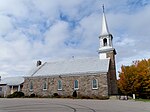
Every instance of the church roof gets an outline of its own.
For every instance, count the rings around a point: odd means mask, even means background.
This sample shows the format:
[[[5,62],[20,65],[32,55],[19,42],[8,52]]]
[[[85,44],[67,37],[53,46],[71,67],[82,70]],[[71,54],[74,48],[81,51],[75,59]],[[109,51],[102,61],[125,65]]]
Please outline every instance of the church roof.
[[[47,62],[42,65],[31,70],[28,75],[33,76],[45,76],[62,75],[73,75],[78,74],[91,73],[95,73],[99,72],[103,73],[107,73],[109,68],[109,63],[110,59],[109,58],[105,59],[93,58],[83,58],[77,59],[73,58],[73,59],[61,61],[51,62]]]
[[[5,78],[0,81],[0,85],[4,85],[5,84],[11,86],[16,86],[22,84],[24,82],[24,78],[22,77],[9,77]]]

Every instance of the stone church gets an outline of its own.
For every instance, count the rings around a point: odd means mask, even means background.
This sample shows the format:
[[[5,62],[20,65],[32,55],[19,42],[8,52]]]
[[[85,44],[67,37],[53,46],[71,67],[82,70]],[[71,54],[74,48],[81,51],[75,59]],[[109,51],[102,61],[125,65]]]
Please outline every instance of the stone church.
[[[88,58],[78,58],[80,59],[73,58],[69,60],[58,61],[52,62],[46,62],[42,64],[40,60],[39,62],[38,60],[37,67],[33,68],[28,75],[29,77],[25,77],[25,78],[22,90],[25,94],[25,95],[29,96],[34,93],[35,95],[44,96],[51,96],[55,93],[56,93],[61,96],[72,96],[73,92],[76,91],[78,96],[86,96],[90,97],[97,96],[95,97],[104,96],[108,97],[108,96],[117,94],[117,88],[116,73],[115,58],[116,52],[114,48],[113,47],[113,37],[111,33],[109,31],[107,23],[105,14],[103,8],[102,23],[102,30],[99,39],[100,46],[98,50],[98,55],[95,59],[94,57]]]

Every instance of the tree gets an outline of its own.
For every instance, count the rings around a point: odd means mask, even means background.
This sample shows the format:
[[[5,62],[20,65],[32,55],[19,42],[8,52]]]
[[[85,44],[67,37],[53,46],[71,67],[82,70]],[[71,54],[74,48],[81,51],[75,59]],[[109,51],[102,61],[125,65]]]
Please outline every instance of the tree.
[[[121,72],[119,74],[120,79],[118,81],[118,87],[121,92],[128,95],[134,94],[138,94],[141,98],[141,96],[143,97],[144,95],[148,97],[150,96],[149,93],[150,95],[150,59],[147,60],[143,59],[145,60],[138,61],[134,61],[132,65],[128,66],[122,66],[121,68]]]

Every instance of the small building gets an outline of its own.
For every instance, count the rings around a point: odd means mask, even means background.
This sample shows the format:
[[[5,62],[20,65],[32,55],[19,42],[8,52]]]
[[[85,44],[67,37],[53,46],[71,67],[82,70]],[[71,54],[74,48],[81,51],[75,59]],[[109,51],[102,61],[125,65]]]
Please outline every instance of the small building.
[[[42,63],[38,61],[37,65],[38,66],[33,69],[31,69],[31,72],[27,75],[31,77],[25,77],[25,81],[24,82],[22,91],[23,91],[25,95],[30,95],[34,93],[35,94],[41,96],[50,96],[56,93],[63,96],[72,96],[73,92],[76,91],[78,96],[98,97],[103,96],[108,96],[112,95],[117,94],[117,88],[116,73],[115,58],[116,52],[114,48],[112,43],[113,37],[110,33],[108,29],[107,23],[104,11],[103,10],[102,23],[102,31],[99,37],[99,40],[100,46],[98,50],[98,55],[100,56],[88,58],[78,58],[80,59],[73,58],[69,60],[60,61],[52,62],[46,62],[42,64]]]
[[[23,77],[6,77],[8,78],[1,79],[0,84],[0,95],[1,97],[5,97],[10,94],[12,94],[17,91],[22,91],[22,90],[24,79]]]

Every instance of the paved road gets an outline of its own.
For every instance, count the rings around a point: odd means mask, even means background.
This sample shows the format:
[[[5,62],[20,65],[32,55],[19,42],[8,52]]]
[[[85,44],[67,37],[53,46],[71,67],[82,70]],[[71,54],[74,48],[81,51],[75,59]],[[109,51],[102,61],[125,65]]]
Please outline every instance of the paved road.
[[[1,98],[0,101],[0,112],[150,112],[150,103],[141,102],[137,101],[130,101],[112,100],[88,100],[70,99],[29,99],[7,99]]]

